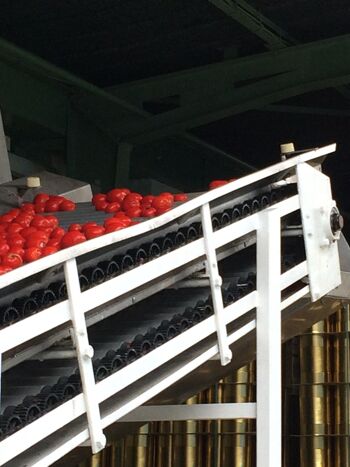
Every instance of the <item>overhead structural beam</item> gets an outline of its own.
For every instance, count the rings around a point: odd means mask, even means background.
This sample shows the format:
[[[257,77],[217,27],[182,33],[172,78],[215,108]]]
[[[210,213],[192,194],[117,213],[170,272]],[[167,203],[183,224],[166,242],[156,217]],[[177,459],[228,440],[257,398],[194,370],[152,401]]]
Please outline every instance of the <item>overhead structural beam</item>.
[[[135,124],[119,128],[125,140],[139,144],[206,124],[239,113],[277,102],[292,97],[309,92],[340,85],[350,82],[350,63],[348,59],[350,52],[350,34],[332,39],[284,49],[238,60],[234,67],[230,61],[225,71],[225,76],[228,83],[231,79],[231,86],[226,86],[223,90],[220,86],[216,91],[190,104],[168,112],[153,116],[142,124]],[[238,88],[236,78],[244,73],[247,80],[255,77],[256,82],[241,83]],[[221,68],[224,64],[212,65],[206,76],[212,76],[213,71]],[[214,77],[211,86],[216,86]]]
[[[109,89],[109,91],[120,98],[128,99],[132,95],[136,95],[139,99],[148,100],[174,95],[181,95],[181,105],[191,104],[197,100],[204,100],[227,89],[231,89],[233,85],[240,88],[244,85],[244,81],[255,80],[304,67],[308,67],[315,62],[315,66],[322,70],[328,67],[333,53],[335,59],[343,60],[345,56],[342,52],[342,47],[349,51],[350,34],[333,38],[285,48],[255,55],[251,55],[243,58],[226,60],[221,62],[138,81]]]
[[[264,41],[267,48],[272,49],[283,48],[289,46],[298,44],[299,42],[281,28],[244,0],[207,0],[211,3],[240,24],[260,38]],[[350,91],[343,86],[340,86],[335,89],[344,97],[350,98]]]
[[[99,133],[101,138],[112,121],[114,130],[108,132],[108,136],[114,143],[119,143],[120,136],[118,126],[137,121],[143,122],[152,115],[139,107],[109,92],[91,84],[0,38],[0,104],[4,110],[49,129],[60,135],[65,136],[70,129],[71,113],[73,108],[84,116],[84,121],[88,119],[91,123],[90,132],[87,139],[91,140],[91,131],[95,126],[95,132]],[[211,146],[210,153],[216,156],[229,158],[247,169],[247,164],[232,156]],[[178,136],[185,141],[191,140],[191,144],[201,145],[203,140],[184,134]],[[73,154],[69,151],[71,161],[75,163],[76,148]]]
[[[251,32],[262,39],[270,49],[275,49],[298,43],[291,36],[244,0],[207,0],[221,10],[227,15],[242,25]]]
[[[259,111],[264,111],[286,113],[299,114],[314,115],[327,116],[347,118],[350,117],[350,111],[347,110],[328,108],[313,107],[294,105],[296,106],[290,105],[283,105],[276,104],[272,105],[268,105],[261,108],[255,109]]]

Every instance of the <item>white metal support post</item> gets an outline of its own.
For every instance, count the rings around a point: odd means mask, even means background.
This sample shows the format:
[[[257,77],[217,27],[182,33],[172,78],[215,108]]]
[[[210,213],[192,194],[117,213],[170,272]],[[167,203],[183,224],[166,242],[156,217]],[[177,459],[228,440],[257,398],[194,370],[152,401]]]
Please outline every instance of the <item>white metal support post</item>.
[[[204,240],[207,262],[207,268],[209,275],[212,297],[217,333],[218,343],[221,363],[223,366],[228,364],[232,358],[232,353],[229,347],[227,339],[227,331],[223,314],[224,308],[222,294],[221,290],[222,280],[221,276],[219,275],[217,259],[214,244],[213,230],[209,203],[205,203],[201,208],[201,214]]]
[[[258,300],[256,324],[257,350],[257,467],[281,467],[281,439],[282,435],[281,426],[281,306],[280,280],[281,274],[281,224],[279,211],[273,207],[260,214],[260,221],[257,232],[257,284]]]
[[[97,453],[105,447],[106,443],[106,438],[103,432],[93,370],[92,359],[94,352],[93,348],[89,343],[85,317],[81,304],[81,292],[77,267],[75,258],[65,261],[64,268],[66,281],[72,322],[78,361],[87,415],[91,445],[93,453]]]

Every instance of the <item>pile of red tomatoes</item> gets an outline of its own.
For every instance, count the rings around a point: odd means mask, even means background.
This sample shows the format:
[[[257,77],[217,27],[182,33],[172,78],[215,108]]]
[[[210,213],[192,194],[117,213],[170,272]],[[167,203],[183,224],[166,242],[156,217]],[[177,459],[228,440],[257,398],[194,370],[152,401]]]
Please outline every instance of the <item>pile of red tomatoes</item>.
[[[100,193],[93,196],[92,202],[97,210],[109,213],[124,212],[129,218],[142,217],[151,217],[163,214],[172,208],[174,202],[182,202],[187,200],[188,198],[186,194],[172,194],[168,192],[164,192],[157,196],[150,195],[142,196],[141,194],[133,192],[126,188],[115,188],[104,194]]]
[[[163,193],[157,196],[148,195],[144,196],[123,188],[115,188],[104,194],[93,195],[92,202],[96,210],[101,210],[112,215],[105,219],[103,225],[93,222],[88,222],[80,224],[71,224],[67,230],[61,227],[58,219],[53,213],[60,211],[73,211],[76,207],[74,202],[62,196],[56,196],[43,193],[36,195],[32,203],[23,203],[21,207],[13,209],[0,216],[0,276],[24,264],[52,254],[62,249],[70,247],[86,241],[130,226],[136,223],[133,219],[140,217],[152,217],[165,213],[173,207],[173,202],[187,201],[187,195],[179,194]]]

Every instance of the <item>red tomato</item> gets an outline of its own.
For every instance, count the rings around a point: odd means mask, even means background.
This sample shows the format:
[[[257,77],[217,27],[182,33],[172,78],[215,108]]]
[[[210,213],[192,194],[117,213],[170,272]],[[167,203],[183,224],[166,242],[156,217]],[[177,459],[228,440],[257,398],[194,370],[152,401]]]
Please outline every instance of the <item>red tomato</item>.
[[[60,205],[62,204],[63,200],[59,200],[50,198],[45,204],[45,212],[56,212],[60,210]]]
[[[96,201],[95,206],[96,210],[99,211],[103,211],[107,208],[108,204],[109,203],[105,200],[99,200],[101,201]]]
[[[45,246],[42,250],[42,257],[43,257],[56,253],[58,251],[58,247],[54,246]]]
[[[10,247],[6,242],[2,241],[0,241],[0,257],[8,253],[10,249]]]
[[[153,200],[152,207],[154,207],[157,211],[162,210],[162,212],[165,208],[167,210],[171,208],[172,206],[172,200],[167,196],[159,195]]]
[[[49,200],[50,196],[48,194],[44,193],[40,193],[36,195],[33,201],[36,204],[40,204],[44,203]]]
[[[20,209],[18,208],[14,208],[7,212],[8,216],[9,214],[13,219],[16,218],[20,213]]]
[[[50,223],[50,227],[54,229],[54,228],[58,227],[59,223],[59,222],[56,216],[52,215],[47,215],[46,218]]]
[[[46,245],[48,247],[57,247],[58,250],[60,247],[61,242],[61,238],[54,237],[49,239]]]
[[[20,232],[23,238],[26,238],[35,232],[37,232],[37,228],[35,227],[26,227],[22,229],[21,232]]]
[[[0,266],[0,275],[2,275],[6,273],[11,271],[12,269],[12,268],[7,266],[1,265]]]
[[[159,196],[166,197],[170,199],[172,201],[174,201],[174,195],[172,193],[168,192],[163,192],[159,194]]]
[[[67,199],[64,196],[60,195],[50,195],[49,198],[49,200],[54,200],[60,204]]]
[[[90,227],[94,227],[99,225],[95,222],[89,222],[85,223],[82,227],[82,231],[85,232],[85,230],[89,229]]]
[[[111,213],[119,211],[121,207],[119,202],[115,201],[116,202],[110,202],[106,208],[105,211],[107,213]]]
[[[82,229],[82,228],[81,224],[75,223],[74,223],[69,226],[68,231],[81,231]]]
[[[124,211],[120,211],[114,214],[114,218],[123,218],[127,217],[125,212]]]
[[[106,195],[101,193],[99,193],[94,195],[93,194],[92,200],[92,204],[95,205],[96,203],[97,202],[102,201],[106,201]]]
[[[27,237],[26,242],[25,244],[26,248],[36,247],[41,249],[46,246],[46,245],[48,241],[49,237],[42,232],[38,231]]]
[[[21,266],[23,264],[23,260],[21,256],[17,254],[13,253],[8,253],[2,256],[2,263],[0,263],[4,266],[9,267],[12,269],[14,269]]]
[[[21,235],[17,233],[18,234],[12,234],[7,237],[7,242],[10,247],[16,247],[14,246],[22,247],[24,246],[25,240]]]
[[[60,204],[60,211],[73,211],[76,209],[76,205],[73,201],[66,199]]]
[[[76,245],[85,241],[86,241],[86,237],[85,236],[82,232],[78,231],[70,231],[65,234],[62,238],[61,243],[62,248],[67,248]]]
[[[34,261],[38,259],[42,256],[42,251],[40,248],[36,247],[30,247],[26,249],[25,250],[24,257],[24,261],[26,262],[30,262]]]
[[[49,237],[50,237],[53,230],[53,228],[52,227],[49,227],[45,228],[41,228],[38,230],[46,234],[48,238]]]
[[[34,207],[35,213],[40,214],[45,212],[45,203],[36,203]]]
[[[50,227],[50,220],[43,216],[36,214],[30,224],[32,227],[41,228],[46,228]]]
[[[23,227],[29,227],[34,217],[34,216],[28,213],[21,213],[16,219],[16,223],[20,224]]]
[[[21,206],[21,211],[24,212],[28,212],[34,214],[35,212],[35,208],[33,203],[23,203]]]
[[[23,228],[21,225],[16,222],[12,222],[8,227],[7,232],[9,234],[19,233]]]
[[[122,222],[125,227],[129,226],[131,224],[131,220],[129,216],[128,216],[124,213],[120,212],[115,215],[114,218],[120,220],[118,221]],[[118,215],[119,214],[121,215]]]
[[[210,190],[214,189],[227,184],[229,182],[226,180],[212,180],[214,181],[210,182],[209,187]]]
[[[126,214],[128,217],[133,218],[137,217],[141,217],[142,211],[140,207],[132,207],[128,209],[127,208]]]
[[[144,206],[148,207],[152,206],[153,201],[155,197],[156,196],[151,195],[147,195],[145,196],[144,196],[141,202],[142,206]]]
[[[153,207],[143,207],[141,215],[143,217],[152,217],[156,215],[156,209]]]
[[[142,197],[137,193],[129,193],[125,198],[122,205],[124,210],[127,211],[130,209],[135,208],[139,208]]]
[[[179,193],[174,195],[174,201],[177,202],[183,202],[188,200],[188,195],[184,193]]]
[[[2,216],[2,222],[9,223],[11,223],[14,219],[17,216],[12,216],[11,214],[7,213]]]
[[[99,226],[97,225],[95,226],[91,226],[84,231],[85,235],[88,240],[98,237],[104,234],[105,233],[105,229],[103,226]]]
[[[122,203],[124,199],[130,191],[126,189],[119,188],[115,188],[115,189],[110,190],[107,194],[106,200],[109,202],[117,202],[121,204]]]
[[[12,247],[9,251],[10,254],[16,254],[22,257],[22,258],[24,257],[24,253],[25,253],[24,249],[20,247]]]
[[[57,238],[61,239],[65,234],[66,232],[64,228],[60,227],[55,227],[51,233],[51,238]]]
[[[107,226],[105,230],[105,234],[106,234],[120,230],[124,228],[125,228],[125,226],[121,224],[111,224]]]

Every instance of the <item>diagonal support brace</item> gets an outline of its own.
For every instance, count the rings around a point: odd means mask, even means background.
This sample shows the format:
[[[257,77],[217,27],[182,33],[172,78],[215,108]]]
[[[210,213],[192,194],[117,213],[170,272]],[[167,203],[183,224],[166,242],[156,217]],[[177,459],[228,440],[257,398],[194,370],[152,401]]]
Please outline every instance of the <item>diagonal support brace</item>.
[[[94,353],[94,349],[89,343],[85,317],[81,305],[81,292],[77,267],[76,258],[65,261],[64,267],[71,317],[73,325],[73,330],[82,385],[87,415],[92,451],[96,453],[102,450],[106,444],[106,438],[103,433],[99,407],[92,363],[92,358]]]
[[[214,246],[213,230],[209,203],[205,203],[201,208],[201,215],[207,261],[207,269],[209,276],[214,311],[217,333],[218,343],[221,363],[223,366],[229,364],[232,358],[232,353],[229,347],[227,339],[227,331],[223,315],[224,307],[221,289],[222,279],[219,274],[215,247]]]

